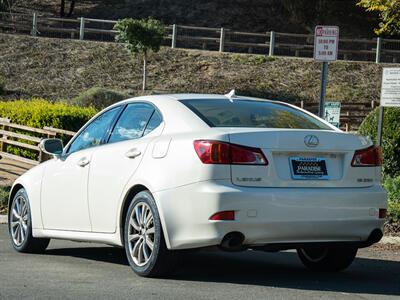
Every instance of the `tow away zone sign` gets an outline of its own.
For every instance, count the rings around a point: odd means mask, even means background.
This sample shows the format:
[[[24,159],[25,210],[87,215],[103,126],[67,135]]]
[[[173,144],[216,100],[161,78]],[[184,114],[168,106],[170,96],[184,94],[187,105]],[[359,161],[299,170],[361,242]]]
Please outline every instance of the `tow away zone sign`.
[[[335,26],[326,26],[318,25],[315,27],[314,44],[314,59],[318,61],[328,62],[329,61],[336,61],[337,59],[338,48],[339,32],[339,27]]]
[[[382,84],[381,91],[381,106],[400,107],[400,68],[383,68]]]

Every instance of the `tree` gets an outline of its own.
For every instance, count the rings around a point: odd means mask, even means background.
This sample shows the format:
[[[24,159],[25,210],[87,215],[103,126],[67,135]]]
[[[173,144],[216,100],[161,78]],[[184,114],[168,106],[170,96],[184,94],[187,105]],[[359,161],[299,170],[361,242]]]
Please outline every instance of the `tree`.
[[[165,34],[165,26],[159,21],[152,18],[143,19],[139,19],[125,18],[127,19],[120,20],[115,24],[114,29],[117,30],[116,41],[124,43],[133,56],[140,55],[143,59],[143,90],[145,90],[147,85],[147,56],[149,51],[158,52],[159,50]]]
[[[377,12],[381,20],[379,27],[374,30],[377,35],[387,34],[392,35],[396,35],[400,34],[400,0],[358,0],[357,5],[366,9],[366,11],[373,12]]]
[[[60,7],[60,17],[64,17],[65,15],[65,0],[61,0]],[[72,14],[74,9],[76,0],[71,0],[69,11],[67,15],[67,17],[71,17]]]

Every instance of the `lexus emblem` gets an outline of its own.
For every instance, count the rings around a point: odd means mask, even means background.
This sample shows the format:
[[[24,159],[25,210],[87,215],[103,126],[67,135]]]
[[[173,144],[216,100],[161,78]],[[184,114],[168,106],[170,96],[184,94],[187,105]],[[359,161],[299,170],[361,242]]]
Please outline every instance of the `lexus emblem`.
[[[305,145],[309,147],[314,147],[318,146],[319,142],[319,140],[317,136],[313,135],[307,135],[306,137],[305,135],[304,141]]]

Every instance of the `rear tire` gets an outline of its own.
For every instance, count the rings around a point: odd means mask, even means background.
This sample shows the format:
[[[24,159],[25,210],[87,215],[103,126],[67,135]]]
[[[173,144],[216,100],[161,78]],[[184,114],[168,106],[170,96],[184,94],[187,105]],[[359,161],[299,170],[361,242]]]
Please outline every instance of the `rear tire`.
[[[334,247],[320,247],[301,248],[296,250],[302,263],[309,269],[313,271],[332,272],[336,272],[341,271],[349,267],[354,260],[356,256],[358,249],[354,247],[342,247],[338,246]]]
[[[27,193],[26,193],[25,189],[21,188],[16,193],[12,200],[8,217],[9,222],[8,223],[9,233],[12,245],[15,250],[19,252],[26,253],[41,253],[45,251],[51,239],[35,238],[32,235],[32,228],[31,209]]]
[[[165,242],[159,215],[156,204],[153,197],[149,191],[142,191],[135,196],[129,206],[125,220],[124,233],[124,244],[127,257],[130,265],[135,273],[143,277],[158,277],[165,276],[172,272],[175,266],[175,253],[167,249]]]

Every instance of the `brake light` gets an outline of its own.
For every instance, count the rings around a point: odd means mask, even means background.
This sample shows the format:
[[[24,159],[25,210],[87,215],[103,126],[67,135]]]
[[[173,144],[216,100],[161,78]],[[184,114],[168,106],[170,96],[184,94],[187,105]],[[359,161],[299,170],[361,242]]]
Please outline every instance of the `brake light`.
[[[234,221],[235,219],[235,212],[233,211],[220,211],[222,212],[218,212],[211,216],[209,220],[218,221]]]
[[[194,141],[194,146],[195,150],[201,161],[205,164],[218,164],[251,165],[268,165],[268,162],[261,149],[233,144],[219,141],[201,140]]]
[[[387,209],[379,209],[379,218],[382,219],[386,218],[387,214]]]
[[[383,159],[382,154],[381,147],[377,146],[372,146],[366,149],[356,150],[354,155],[352,161],[351,165],[354,167],[370,167],[381,166],[382,164]]]

